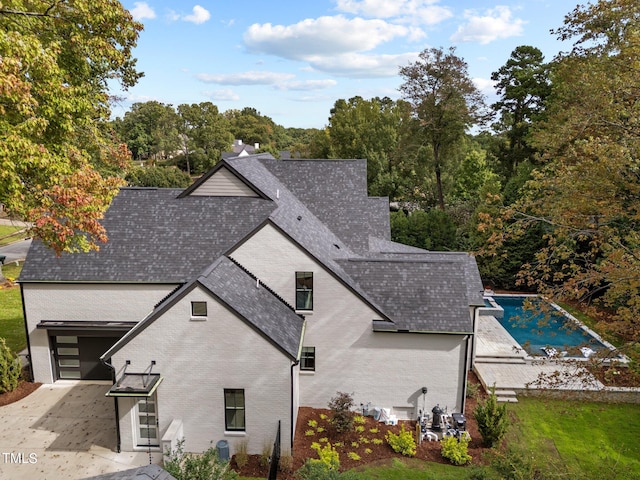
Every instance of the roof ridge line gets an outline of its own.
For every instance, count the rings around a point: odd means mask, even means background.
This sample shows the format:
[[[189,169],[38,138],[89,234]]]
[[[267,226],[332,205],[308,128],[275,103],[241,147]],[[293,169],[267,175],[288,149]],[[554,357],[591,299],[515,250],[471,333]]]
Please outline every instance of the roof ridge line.
[[[228,256],[225,258],[227,258],[242,270],[253,279],[259,282],[260,285],[277,299],[294,312],[295,312],[295,308],[291,305],[282,297],[261,280],[254,274],[232,257]]]

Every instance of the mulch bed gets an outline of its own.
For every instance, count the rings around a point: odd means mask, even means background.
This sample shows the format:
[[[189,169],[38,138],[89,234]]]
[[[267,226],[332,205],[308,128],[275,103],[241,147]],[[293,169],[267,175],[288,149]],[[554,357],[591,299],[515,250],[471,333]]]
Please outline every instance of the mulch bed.
[[[300,407],[298,416],[291,472],[281,472],[277,477],[288,480],[294,478],[293,472],[301,467],[308,458],[317,458],[316,452],[310,446],[314,442],[326,445],[319,439],[324,438],[334,446],[338,442],[336,449],[339,453],[341,470],[347,470],[368,465],[382,464],[394,458],[404,458],[401,454],[394,452],[385,440],[386,432],[391,431],[398,434],[401,425],[389,426],[376,421],[371,417],[366,417],[362,432],[353,431],[339,434],[327,423],[331,410]],[[477,398],[467,398],[465,408],[467,430],[471,436],[468,452],[473,458],[472,464],[480,464],[485,450],[473,414],[478,402]],[[416,458],[432,462],[449,463],[442,456],[439,442],[423,441],[417,448]],[[260,455],[249,455],[249,462],[242,468],[238,468],[233,458],[231,466],[243,476],[266,478],[268,468],[260,466]],[[403,421],[406,430],[416,431],[416,421]],[[475,373],[469,373],[469,379],[471,383],[479,384]],[[348,457],[349,451],[358,454],[361,458],[357,460]],[[317,421],[317,428],[309,427],[309,421]],[[382,440],[380,444],[373,443],[374,438]],[[481,389],[478,398],[486,397]],[[306,431],[314,431],[313,435],[307,435]],[[318,432],[318,427],[326,430]],[[371,429],[378,430],[375,434]],[[327,420],[320,416],[326,416]]]
[[[4,406],[15,402],[27,396],[37,389],[37,388],[43,384],[23,381],[19,383],[17,388],[11,392],[0,394],[0,406]]]

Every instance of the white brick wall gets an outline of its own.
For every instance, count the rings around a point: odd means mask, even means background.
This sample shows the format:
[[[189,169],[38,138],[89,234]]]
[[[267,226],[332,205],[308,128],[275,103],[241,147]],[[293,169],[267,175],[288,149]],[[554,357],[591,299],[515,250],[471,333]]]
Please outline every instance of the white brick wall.
[[[50,284],[28,283],[22,285],[35,382],[52,383],[53,379],[49,342],[46,330],[36,328],[37,324],[43,320],[90,321],[140,321],[150,312],[155,304],[169,293],[175,287],[171,285],[93,284]]]
[[[185,451],[203,451],[219,440],[226,439],[233,455],[238,441],[248,440],[249,453],[260,454],[265,443],[272,444],[275,437],[278,419],[282,421],[282,444],[284,449],[290,445],[291,389],[291,361],[269,341],[201,290],[195,289],[178,302],[115,355],[112,361],[117,370],[122,369],[127,359],[131,361],[128,372],[143,372],[153,359],[157,362],[152,371],[162,374],[164,380],[157,390],[160,430],[161,436],[175,417],[184,420]],[[245,390],[246,414],[246,434],[224,433],[224,388],[240,388]],[[122,449],[128,451],[133,449],[131,408],[132,404],[123,401],[120,406]],[[191,301],[208,301],[208,321],[190,321]]]
[[[372,406],[391,407],[400,418],[414,417],[417,408],[422,408],[422,386],[428,387],[427,406],[429,410],[437,403],[451,411],[460,409],[464,371],[465,337],[457,335],[404,334],[372,332],[371,321],[380,316],[304,252],[272,226],[267,225],[232,253],[232,257],[258,277],[293,305],[295,300],[295,271],[314,271],[314,309],[312,314],[306,316],[307,322],[304,345],[316,347],[316,373],[300,372],[300,405],[325,408],[337,391],[352,393],[356,404],[372,402]]]

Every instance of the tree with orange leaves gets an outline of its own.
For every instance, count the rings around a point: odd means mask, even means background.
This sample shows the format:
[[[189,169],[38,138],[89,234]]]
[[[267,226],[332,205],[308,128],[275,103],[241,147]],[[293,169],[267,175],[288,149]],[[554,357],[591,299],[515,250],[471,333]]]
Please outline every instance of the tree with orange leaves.
[[[99,222],[122,181],[122,172],[130,156],[126,147],[119,144],[106,126],[110,113],[107,81],[116,79],[125,89],[135,84],[142,74],[136,71],[132,52],[142,27],[117,0],[0,0],[0,199],[9,215],[31,222],[33,235],[41,239],[58,253],[98,249],[98,243],[106,240],[106,232]]]

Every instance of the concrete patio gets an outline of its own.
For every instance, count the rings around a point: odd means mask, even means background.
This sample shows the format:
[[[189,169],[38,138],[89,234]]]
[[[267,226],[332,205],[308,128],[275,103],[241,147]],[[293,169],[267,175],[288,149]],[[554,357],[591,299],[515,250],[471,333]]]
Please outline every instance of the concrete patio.
[[[110,386],[110,382],[86,382],[60,381],[52,385],[44,385],[22,400],[0,408],[0,478],[9,480],[20,479],[81,479],[100,474],[124,470],[153,463],[160,463],[162,455],[158,452],[149,452],[116,453],[116,435],[113,399],[104,396]]]

